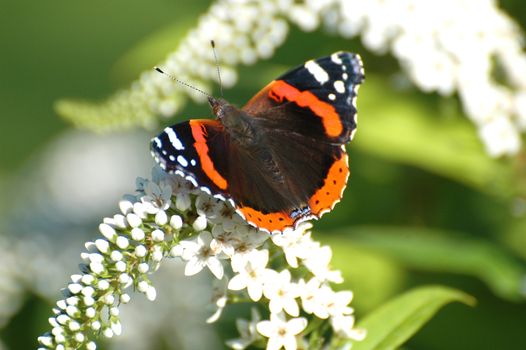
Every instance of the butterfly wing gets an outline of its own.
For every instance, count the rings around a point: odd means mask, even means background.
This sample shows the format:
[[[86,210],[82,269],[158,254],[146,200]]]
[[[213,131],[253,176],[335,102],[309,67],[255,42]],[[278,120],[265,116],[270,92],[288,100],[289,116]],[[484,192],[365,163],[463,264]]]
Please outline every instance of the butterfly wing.
[[[352,137],[356,128],[356,109],[355,100],[358,88],[364,78],[362,63],[358,55],[345,52],[339,52],[332,55],[308,62],[286,73],[271,83],[262,90],[244,106],[243,110],[252,116],[257,129],[263,134],[264,145],[277,164],[281,174],[287,181],[281,188],[289,199],[288,205],[265,211],[259,208],[269,209],[266,205],[254,200],[250,205],[239,205],[238,209],[247,220],[259,226],[274,223],[276,217],[281,218],[281,225],[276,229],[281,232],[285,227],[294,226],[307,219],[319,217],[332,209],[342,196],[349,176],[348,159],[344,146]]]
[[[283,188],[283,183],[271,175],[269,169],[272,165],[264,160],[277,159],[275,155],[266,154],[267,148],[258,148],[249,152],[230,141],[230,136],[224,129],[223,125],[218,120],[191,120],[165,128],[163,132],[153,139],[151,143],[152,154],[156,161],[167,173],[174,173],[186,178],[206,192],[222,199],[231,199],[239,214],[243,216],[252,225],[269,232],[282,232],[285,228],[294,226],[297,215],[291,214],[292,208],[298,207],[295,200],[297,196],[286,193],[299,187],[295,185],[287,188]],[[316,170],[313,162],[311,171]]]
[[[245,156],[246,152],[240,149],[241,157],[241,162],[232,164],[235,168],[243,167],[242,171],[232,171],[232,175],[240,178],[231,189],[238,211],[247,221],[253,225],[270,232],[283,232],[286,228],[295,227],[299,223],[311,218],[318,218],[333,207],[341,198],[349,174],[347,153],[340,147],[325,143],[320,143],[314,147],[312,140],[297,135],[275,132],[269,131],[265,133],[266,146],[262,146],[269,155],[266,159],[271,158],[280,172],[268,177],[268,168],[259,169],[251,164],[262,164],[261,160],[256,161]]]
[[[228,158],[225,154],[229,146],[229,140],[220,122],[216,120],[201,119],[203,120],[192,120],[184,122],[165,128],[163,132],[153,139],[151,143],[152,154],[156,161],[166,172],[175,173],[188,179],[195,185],[208,192],[225,198],[229,196],[227,191],[228,187]]]
[[[274,122],[274,126],[284,131],[294,133],[301,133],[305,136],[323,142],[328,142],[344,144],[350,141],[356,128],[357,120],[356,99],[358,88],[364,79],[363,65],[359,55],[347,52],[338,52],[329,56],[314,60],[307,61],[304,65],[299,66],[276,79],[259,92],[242,109],[255,117],[271,119],[268,122]]]

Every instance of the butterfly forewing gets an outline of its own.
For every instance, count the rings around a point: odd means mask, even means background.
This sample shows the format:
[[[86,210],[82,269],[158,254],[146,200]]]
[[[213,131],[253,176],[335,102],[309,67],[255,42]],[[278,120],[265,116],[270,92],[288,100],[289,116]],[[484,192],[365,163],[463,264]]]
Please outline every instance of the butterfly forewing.
[[[228,165],[229,157],[225,157],[225,153],[228,148],[228,135],[224,133],[224,129],[220,122],[216,120],[201,119],[187,121],[165,128],[163,132],[153,139],[151,145],[152,154],[157,162],[165,171],[183,176],[198,186],[214,194],[219,194],[228,197]]]
[[[338,52],[329,56],[314,60],[310,60],[279,77],[268,85],[245,105],[243,109],[256,116],[270,117],[278,117],[280,127],[291,132],[303,132],[306,136],[323,141],[334,142],[342,144],[347,143],[351,138],[356,128],[356,107],[355,100],[358,88],[364,78],[362,62],[358,55],[346,52]],[[275,113],[278,108],[281,113]]]

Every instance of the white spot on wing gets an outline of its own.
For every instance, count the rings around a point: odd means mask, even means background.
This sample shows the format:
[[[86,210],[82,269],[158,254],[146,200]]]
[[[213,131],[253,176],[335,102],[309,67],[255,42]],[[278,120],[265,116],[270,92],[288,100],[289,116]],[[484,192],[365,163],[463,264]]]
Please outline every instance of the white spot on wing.
[[[320,84],[324,84],[325,83],[329,80],[329,76],[327,72],[318,64],[314,61],[310,60],[305,63],[305,67],[314,77]]]
[[[331,92],[328,96],[329,99],[333,101],[336,99],[336,95],[332,93]]]
[[[168,135],[169,139],[173,146],[176,150],[183,150],[185,149],[183,145],[179,139],[178,138],[175,132],[171,127],[168,127],[164,129],[164,132]]]
[[[343,73],[342,76],[343,79],[346,80],[348,79],[348,74],[347,73]]]
[[[339,80],[338,80],[334,82],[334,86],[335,90],[339,93],[344,93],[345,91],[345,87],[343,81]]]
[[[177,158],[177,161],[181,166],[186,167],[188,166],[188,161],[181,155],[180,154]]]
[[[335,53],[331,55],[331,60],[335,63],[340,64],[344,63],[343,62],[339,56],[339,53]]]
[[[356,128],[352,130],[350,136],[350,140],[351,140],[353,139],[355,134],[357,130]]]
[[[161,148],[162,147],[162,143],[160,139],[157,137],[156,136],[153,140],[158,148]]]
[[[190,162],[193,167],[194,165],[195,167],[196,163],[195,159],[191,159],[191,160]]]

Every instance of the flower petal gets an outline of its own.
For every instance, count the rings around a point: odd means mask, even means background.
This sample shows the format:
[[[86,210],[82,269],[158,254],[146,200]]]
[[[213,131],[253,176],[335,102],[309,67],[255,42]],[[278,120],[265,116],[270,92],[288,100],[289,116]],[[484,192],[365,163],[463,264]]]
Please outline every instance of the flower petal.
[[[287,322],[287,331],[291,334],[296,335],[303,331],[307,325],[307,321],[305,318],[301,317],[302,318],[294,318]]]
[[[296,339],[293,335],[289,334],[286,334],[285,336],[281,338],[282,345],[285,349],[286,350],[297,350],[297,344]]]
[[[205,265],[204,261],[200,260],[196,258],[191,258],[187,263],[185,267],[185,276],[192,276],[198,273],[202,270]]]
[[[212,272],[217,279],[222,279],[224,272],[223,266],[219,259],[218,259],[214,257],[209,257],[206,263],[211,272]]]
[[[256,328],[257,326],[257,331],[262,335],[269,338],[276,334],[276,327],[272,322],[268,320],[263,320],[265,321],[258,322]]]
[[[283,309],[290,315],[295,317],[299,316],[299,307],[297,303],[293,298],[286,300],[283,304]]]
[[[254,301],[258,301],[261,299],[263,291],[262,289],[262,285],[258,283],[249,283],[247,287],[247,290],[250,298]]]
[[[228,289],[233,290],[241,290],[246,288],[247,286],[247,279],[242,275],[236,275],[229,281],[228,285]]]
[[[269,338],[267,345],[266,350],[278,350],[282,348],[284,344],[283,339],[282,337],[271,337],[273,338]],[[296,347],[292,348],[290,349],[292,350],[296,350]]]

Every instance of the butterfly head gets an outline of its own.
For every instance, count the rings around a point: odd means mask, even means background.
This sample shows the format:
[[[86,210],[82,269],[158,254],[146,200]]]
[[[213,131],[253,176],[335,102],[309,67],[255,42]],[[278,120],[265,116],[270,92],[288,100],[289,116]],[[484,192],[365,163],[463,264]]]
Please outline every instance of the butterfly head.
[[[217,99],[213,97],[208,97],[208,101],[212,109],[213,114],[221,121],[224,122],[224,119],[230,115],[234,114],[234,113],[237,109],[225,100],[221,98]]]

